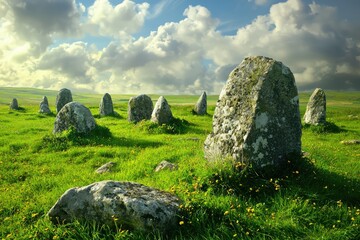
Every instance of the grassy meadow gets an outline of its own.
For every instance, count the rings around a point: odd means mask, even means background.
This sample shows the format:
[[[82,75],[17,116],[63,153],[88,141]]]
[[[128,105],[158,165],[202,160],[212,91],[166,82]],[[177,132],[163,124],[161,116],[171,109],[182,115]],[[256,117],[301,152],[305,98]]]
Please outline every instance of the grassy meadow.
[[[80,140],[65,134],[57,138],[52,135],[55,115],[43,115],[38,113],[40,101],[44,95],[48,97],[50,108],[55,113],[56,91],[14,88],[0,88],[0,239],[214,239],[360,239],[360,145],[348,145],[339,143],[343,140],[360,139],[360,92],[327,92],[327,119],[330,123],[324,127],[312,127],[304,126],[302,140],[303,149],[306,157],[296,164],[289,159],[289,165],[275,176],[267,177],[251,170],[240,172],[226,164],[208,164],[203,155],[203,142],[211,130],[213,114],[217,96],[208,96],[208,116],[195,116],[190,111],[199,96],[166,96],[175,117],[181,120],[180,124],[169,127],[157,127],[147,121],[135,125],[127,121],[127,102],[130,95],[112,95],[115,111],[120,115],[115,117],[98,117],[98,107],[102,95],[73,92],[73,100],[82,103],[89,108],[95,117],[97,124],[110,129],[111,135],[93,136]],[[133,181],[174,193],[183,200],[178,228],[166,235],[157,232],[147,233],[124,230],[120,227],[115,230],[89,223],[85,224],[75,223],[59,226],[52,225],[45,214],[68,188],[83,186],[102,180]],[[154,168],[163,160],[178,164],[178,171],[154,172]],[[96,169],[109,161],[117,162],[112,172],[101,174],[94,173]],[[303,116],[310,93],[300,93],[300,109]],[[9,110],[9,104],[13,96],[17,98],[21,109],[17,111]],[[150,95],[155,103],[159,95]]]

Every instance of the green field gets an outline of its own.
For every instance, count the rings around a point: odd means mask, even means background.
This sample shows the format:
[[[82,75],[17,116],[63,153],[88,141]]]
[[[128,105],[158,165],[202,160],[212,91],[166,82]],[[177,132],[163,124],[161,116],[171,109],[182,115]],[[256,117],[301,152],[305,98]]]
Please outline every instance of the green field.
[[[147,122],[135,125],[127,121],[127,102],[131,95],[112,95],[115,110],[121,117],[98,117],[98,108],[102,95],[73,92],[73,99],[87,106],[95,116],[97,124],[110,129],[111,137],[92,137],[78,142],[66,136],[59,142],[52,135],[55,115],[42,115],[38,113],[40,101],[44,95],[48,96],[51,111],[55,111],[55,100],[57,92],[34,89],[0,88],[0,239],[167,239],[260,239],[360,239],[360,145],[346,145],[339,143],[343,140],[360,139],[360,92],[327,92],[327,119],[331,124],[325,128],[305,127],[303,131],[302,144],[307,157],[297,164],[291,164],[277,176],[267,177],[248,170],[246,174],[234,171],[228,166],[210,164],[203,158],[203,142],[211,130],[212,118],[217,96],[208,96],[208,116],[195,116],[190,111],[199,96],[166,96],[175,117],[184,120],[182,125],[171,128],[157,128]],[[183,200],[178,229],[166,235],[157,232],[147,233],[118,229],[114,231],[102,226],[76,223],[60,226],[52,225],[45,215],[60,196],[69,188],[86,185],[102,180],[133,181],[174,193]],[[164,160],[178,164],[179,169],[174,171],[153,172],[156,165]],[[118,163],[112,172],[100,175],[95,173],[96,168],[110,161]],[[303,115],[310,93],[300,93],[300,110]],[[12,97],[17,97],[21,109],[17,111],[8,110]],[[159,95],[150,95],[155,102]]]

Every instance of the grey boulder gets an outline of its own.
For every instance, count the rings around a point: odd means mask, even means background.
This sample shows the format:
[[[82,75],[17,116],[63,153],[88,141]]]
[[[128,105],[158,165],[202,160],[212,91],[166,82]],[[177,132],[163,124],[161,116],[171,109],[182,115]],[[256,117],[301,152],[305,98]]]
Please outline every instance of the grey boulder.
[[[95,120],[88,108],[81,104],[76,102],[70,102],[65,105],[58,113],[55,121],[53,133],[58,133],[71,128],[75,129],[79,133],[87,133],[94,129],[96,126]]]
[[[266,57],[259,56],[245,58],[240,65],[231,72],[227,81],[219,96],[213,118],[212,132],[204,142],[205,157],[210,161],[224,161],[228,159],[258,168],[262,168],[269,165],[276,167],[285,161],[287,157],[301,154],[301,120],[299,110],[299,99],[294,77],[289,68],[282,63]]]
[[[320,88],[316,88],[310,97],[309,101],[307,105],[306,111],[304,115],[304,122],[307,124],[314,125],[325,124],[326,122],[326,96],[324,91]]]
[[[199,98],[194,108],[194,112],[198,115],[203,115],[207,114],[207,97],[206,92],[203,92],[201,96]]]
[[[56,99],[56,111],[59,112],[65,104],[66,104],[73,101],[72,96],[71,90],[64,88],[59,91],[57,96]]]
[[[135,97],[130,98],[129,102],[128,103],[128,121],[136,123],[143,120],[150,120],[153,109],[153,105],[152,101],[150,97],[144,94],[142,94]]]
[[[89,221],[107,225],[111,227],[119,226],[126,229],[149,230],[157,229],[163,231],[174,229],[178,222],[178,212],[180,201],[175,195],[142,185],[137,183],[129,182],[107,181],[101,181],[83,187],[70,189],[65,192],[50,210],[47,214],[52,222],[56,224],[69,223],[76,220],[81,221]]]
[[[39,112],[42,113],[47,114],[51,113],[51,111],[48,104],[48,100],[46,96],[43,96],[43,98],[41,102],[40,103],[40,107]]]
[[[114,115],[114,112],[112,99],[110,94],[109,93],[105,93],[101,100],[99,107],[99,114],[102,116]]]
[[[169,105],[165,98],[162,96],[161,95],[155,105],[154,109],[151,116],[151,121],[160,125],[169,123],[173,118],[173,116]]]
[[[18,102],[16,98],[13,98],[10,104],[10,109],[14,110],[18,110],[19,109]]]

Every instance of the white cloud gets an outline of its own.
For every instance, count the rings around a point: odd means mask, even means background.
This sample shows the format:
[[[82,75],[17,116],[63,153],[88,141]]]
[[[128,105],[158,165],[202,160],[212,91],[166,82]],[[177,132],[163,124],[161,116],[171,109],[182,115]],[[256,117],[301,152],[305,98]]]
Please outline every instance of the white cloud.
[[[210,93],[219,93],[231,70],[248,55],[265,55],[281,61],[290,67],[295,76],[299,89],[308,89],[320,87],[327,89],[360,89],[360,35],[357,31],[358,27],[339,18],[335,8],[319,5],[315,3],[308,5],[299,0],[290,0],[272,5],[268,14],[256,17],[251,24],[239,29],[235,35],[223,35],[218,29],[221,23],[218,19],[213,18],[209,10],[201,6],[189,6],[184,12],[184,17],[181,21],[165,23],[146,36],[135,39],[131,35],[140,30],[149,14],[149,7],[147,3],[139,4],[126,0],[113,7],[108,0],[97,0],[86,10],[89,14],[88,19],[83,19],[87,26],[86,31],[91,30],[96,34],[112,37],[112,41],[106,48],[100,50],[82,41],[67,43],[49,47],[55,37],[77,34],[81,31],[79,17],[86,9],[81,5],[77,6],[73,0],[65,0],[67,8],[55,14],[56,18],[70,14],[71,18],[66,20],[69,25],[59,24],[52,20],[41,22],[45,17],[31,16],[30,6],[41,1],[9,0],[0,0],[0,54],[0,86],[29,86],[56,89],[67,87],[74,89],[95,90],[101,92],[138,93],[199,93],[204,90]],[[64,1],[44,0],[46,4],[40,9],[47,9]],[[25,11],[28,16],[20,16],[20,11]],[[29,21],[21,26],[20,19]],[[157,8],[162,11],[161,3]]]
[[[259,6],[266,5],[268,2],[268,0],[248,0],[249,2],[253,2],[257,5]]]
[[[93,5],[88,8],[89,21],[88,30],[95,34],[99,34],[103,36],[124,37],[122,36],[128,37],[127,36],[137,32],[143,25],[146,17],[148,13],[149,3],[136,4],[135,2],[129,0],[125,0],[114,7],[108,0],[96,0]]]

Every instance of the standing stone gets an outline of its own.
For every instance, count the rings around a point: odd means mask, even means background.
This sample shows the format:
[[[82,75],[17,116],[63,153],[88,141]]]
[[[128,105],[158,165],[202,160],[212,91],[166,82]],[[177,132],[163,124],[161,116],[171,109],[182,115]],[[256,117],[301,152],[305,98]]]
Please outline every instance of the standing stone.
[[[68,103],[73,101],[72,96],[71,90],[64,88],[60,90],[56,98],[56,109],[58,113],[64,105]]]
[[[213,119],[213,129],[211,134],[206,138],[204,146],[205,152],[205,156],[209,161],[224,160],[229,158],[247,165],[251,165],[256,168],[261,168],[268,165],[277,166],[281,164],[288,156],[300,155],[301,151],[301,120],[299,110],[299,99],[294,77],[289,68],[279,62],[267,57],[258,56],[245,58],[240,65],[233,70],[230,74],[226,84],[222,90],[218,99]]]
[[[310,97],[309,101],[307,105],[306,111],[304,115],[304,122],[307,124],[315,125],[324,124],[326,123],[326,96],[324,91],[320,88],[316,88]]]
[[[129,229],[151,231],[155,229],[162,231],[173,230],[178,223],[178,219],[180,200],[175,195],[142,185],[137,183],[129,182],[105,181],[101,181],[79,188],[73,188],[66,191],[49,211],[47,215],[53,223],[66,224],[77,220],[82,222],[87,221],[93,222],[111,227],[120,227],[125,229]]]
[[[110,94],[109,93],[105,93],[105,94],[101,100],[99,108],[99,112],[101,116],[115,115],[114,114],[114,112],[112,99]]]
[[[70,102],[65,105],[58,113],[55,121],[53,133],[57,133],[61,132],[70,128],[74,128],[78,133],[87,133],[94,129],[96,126],[95,120],[90,111],[90,110],[83,105],[79,103],[75,102]]]
[[[39,112],[42,113],[47,114],[51,113],[51,111],[48,104],[48,100],[46,96],[43,96],[43,98],[41,102],[40,103],[40,108]]]
[[[11,103],[10,104],[10,109],[14,110],[18,110],[19,109],[18,102],[16,98],[13,98]]]
[[[150,97],[144,94],[138,96],[130,98],[130,99],[128,103],[128,121],[137,123],[138,122],[144,120],[150,120],[153,109],[153,105],[152,101]]]
[[[151,121],[156,123],[160,125],[169,123],[173,118],[171,110],[169,105],[165,98],[162,96],[161,95],[155,105],[154,109],[151,116]]]
[[[207,97],[206,92],[203,92],[201,96],[199,98],[194,108],[194,112],[199,115],[205,115],[207,112]]]

